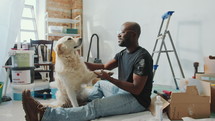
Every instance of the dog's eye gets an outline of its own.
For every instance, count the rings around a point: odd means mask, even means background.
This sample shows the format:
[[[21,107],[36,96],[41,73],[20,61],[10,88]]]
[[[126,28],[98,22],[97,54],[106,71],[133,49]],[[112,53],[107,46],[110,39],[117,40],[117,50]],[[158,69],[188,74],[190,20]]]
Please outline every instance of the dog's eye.
[[[68,38],[67,40],[72,40],[72,38]]]

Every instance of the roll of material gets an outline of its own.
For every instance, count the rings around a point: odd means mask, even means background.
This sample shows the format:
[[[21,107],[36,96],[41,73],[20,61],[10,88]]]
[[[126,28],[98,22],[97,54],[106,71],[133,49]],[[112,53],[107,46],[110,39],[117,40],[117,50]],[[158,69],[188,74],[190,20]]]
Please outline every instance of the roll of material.
[[[204,66],[204,70],[205,74],[215,74],[215,59],[207,57],[204,58],[204,64],[205,62]]]

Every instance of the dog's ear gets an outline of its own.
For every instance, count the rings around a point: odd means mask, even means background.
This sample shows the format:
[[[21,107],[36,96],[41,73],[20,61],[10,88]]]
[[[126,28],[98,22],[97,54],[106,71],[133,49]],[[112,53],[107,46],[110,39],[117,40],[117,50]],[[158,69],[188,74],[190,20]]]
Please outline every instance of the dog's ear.
[[[81,47],[83,40],[82,42],[82,38],[79,38],[77,42],[77,45],[73,47],[75,48],[73,49],[79,49],[77,48]]]
[[[59,55],[63,54],[62,45],[63,44],[59,44],[58,46],[57,44],[56,51],[58,55]]]

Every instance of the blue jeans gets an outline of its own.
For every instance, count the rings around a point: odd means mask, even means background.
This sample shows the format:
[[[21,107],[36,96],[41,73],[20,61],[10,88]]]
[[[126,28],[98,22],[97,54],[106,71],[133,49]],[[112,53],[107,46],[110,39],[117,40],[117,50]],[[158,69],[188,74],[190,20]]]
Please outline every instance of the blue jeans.
[[[47,108],[42,119],[42,121],[86,121],[98,118],[107,116],[125,114],[138,112],[143,111],[146,109],[141,105],[138,102],[130,93],[123,90],[119,88],[113,84],[107,81],[98,81],[94,86],[92,91],[90,95],[89,96],[89,100],[93,100],[84,106],[72,108]]]

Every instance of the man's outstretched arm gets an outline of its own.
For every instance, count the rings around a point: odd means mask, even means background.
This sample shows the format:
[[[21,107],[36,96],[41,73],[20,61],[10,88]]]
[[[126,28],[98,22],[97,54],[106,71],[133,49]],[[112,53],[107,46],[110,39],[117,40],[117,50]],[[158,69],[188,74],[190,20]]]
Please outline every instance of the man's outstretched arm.
[[[88,69],[90,69],[92,71],[100,69],[111,70],[117,67],[118,65],[117,61],[114,59],[108,62],[109,63],[103,64],[91,63],[85,62],[85,63]]]

